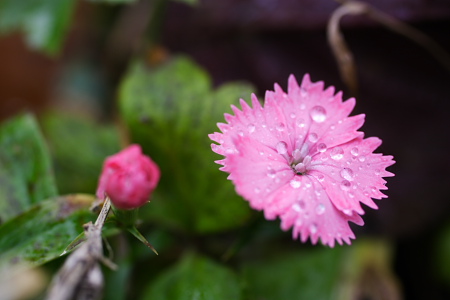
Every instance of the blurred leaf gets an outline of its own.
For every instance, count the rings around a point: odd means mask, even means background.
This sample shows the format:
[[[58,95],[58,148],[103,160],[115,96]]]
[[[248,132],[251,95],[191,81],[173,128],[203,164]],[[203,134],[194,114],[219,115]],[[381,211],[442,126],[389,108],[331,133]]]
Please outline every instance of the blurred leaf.
[[[133,3],[137,1],[138,0],[89,0],[90,2],[99,3],[105,3],[116,4],[129,3]]]
[[[345,250],[341,246],[333,249],[327,248],[315,248],[309,251],[301,251],[290,253],[280,253],[274,258],[256,262],[250,262],[243,265],[243,277],[244,283],[247,288],[247,295],[249,300],[273,300],[296,299],[313,299],[318,300],[322,299],[327,300],[331,299],[341,271],[341,261]]]
[[[92,195],[76,194],[53,198],[39,203],[24,213],[9,221],[0,226],[0,266],[5,266],[19,264],[27,264],[33,266],[39,265],[59,257],[69,243],[77,237],[83,230],[82,225],[96,218],[88,209],[95,199]]]
[[[385,241],[380,239],[361,239],[354,242],[351,248],[348,248],[347,252],[344,258],[344,263],[337,287],[333,299],[341,300],[362,299],[382,299],[399,300],[404,298],[401,295],[400,286],[392,270],[392,245]]]
[[[33,115],[25,114],[8,121],[0,126],[0,223],[8,220],[28,209],[31,205],[35,204],[44,199],[55,196],[57,192],[47,148]]]
[[[53,112],[46,115],[42,120],[42,125],[54,158],[55,171],[57,183],[62,194],[72,193],[77,192],[94,193],[96,189],[98,180],[105,157],[113,154],[120,150],[118,132],[114,126],[100,125],[87,117],[64,113]]]
[[[69,25],[75,1],[73,0],[29,0],[25,1],[9,0],[2,0],[0,3],[0,33],[4,33],[19,30],[24,33],[27,43],[33,48],[41,50],[49,54],[56,54],[60,48]]]
[[[224,112],[230,111],[230,104],[237,103],[240,97],[249,97],[252,89],[249,85],[236,83],[224,85],[216,91],[212,91],[210,79],[207,74],[190,60],[184,57],[177,57],[151,70],[141,63],[134,64],[121,84],[119,97],[121,113],[129,129],[132,141],[141,144],[145,152],[157,162],[161,169],[162,177],[151,204],[143,210],[152,219],[179,228],[200,233],[220,231],[241,225],[249,216],[248,204],[237,196],[231,183],[223,172],[218,171],[219,166],[213,162],[221,157],[211,151],[211,142],[207,135],[217,130],[216,123],[224,118]]]
[[[434,249],[435,252],[433,256],[434,257],[434,261],[436,272],[442,281],[443,280],[450,288],[450,224],[449,222],[438,235]]]
[[[174,0],[172,1],[184,3],[189,5],[194,6],[198,4],[199,2],[199,0]]]
[[[207,258],[190,253],[186,255],[174,266],[167,270],[154,280],[146,291],[141,299],[162,300],[207,300],[211,299],[218,300],[224,299],[228,300],[232,299],[237,300],[241,299],[241,293],[239,283],[235,274],[224,266],[218,264]]]

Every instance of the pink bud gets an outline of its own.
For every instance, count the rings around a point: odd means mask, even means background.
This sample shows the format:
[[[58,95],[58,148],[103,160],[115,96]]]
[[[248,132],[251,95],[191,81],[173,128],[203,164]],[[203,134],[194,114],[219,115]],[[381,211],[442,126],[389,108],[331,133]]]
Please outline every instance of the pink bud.
[[[142,154],[141,146],[134,144],[116,154],[108,157],[103,164],[103,169],[100,178],[96,194],[98,198],[103,199],[106,192],[110,198],[115,207],[122,209],[132,209],[137,208],[147,203],[152,192],[157,186],[160,176],[160,171],[157,165],[147,156]]]

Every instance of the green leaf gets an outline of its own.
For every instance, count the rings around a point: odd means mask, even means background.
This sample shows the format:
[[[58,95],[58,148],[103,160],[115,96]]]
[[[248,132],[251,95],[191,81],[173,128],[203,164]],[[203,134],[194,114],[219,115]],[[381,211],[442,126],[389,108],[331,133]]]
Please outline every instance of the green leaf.
[[[86,116],[81,116],[59,112],[53,112],[46,115],[42,120],[43,130],[46,136],[54,158],[55,172],[58,186],[62,194],[75,193],[95,193],[103,162],[106,157],[120,151],[119,138],[116,128],[110,125],[100,125]]]
[[[246,263],[243,267],[242,275],[244,283],[247,288],[247,294],[249,300],[255,300],[313,299],[318,300],[322,299],[327,300],[332,299],[333,292],[341,271],[341,261],[344,251],[342,247],[332,249],[326,248],[317,248],[307,251],[306,250],[289,253],[278,253],[276,257],[259,261]]]
[[[192,6],[198,5],[199,1],[197,0],[174,0],[172,1],[184,3]]]
[[[141,299],[144,300],[148,299],[155,300],[207,300],[212,299],[219,300],[224,299],[228,300],[230,299],[237,300],[241,299],[241,295],[240,286],[236,276],[231,270],[207,258],[190,253],[184,256],[178,263],[167,270],[154,280],[146,291]]]
[[[25,35],[26,40],[29,46],[36,49],[41,50],[49,54],[56,54],[60,48],[69,25],[75,2],[74,0],[29,0],[25,1],[9,0],[2,0],[0,3],[0,33],[5,33],[17,30],[22,31]]]
[[[0,182],[1,186],[0,193],[0,223],[4,222],[26,210],[32,205],[44,199],[55,196],[57,192],[47,148],[37,124],[33,116],[28,114],[17,117],[6,122],[0,126]]]
[[[64,250],[83,230],[83,225],[89,221],[95,220],[96,216],[89,211],[89,208],[95,199],[95,196],[80,194],[53,198],[42,202],[34,206],[24,213],[9,221],[0,226],[0,267],[18,264],[24,264],[32,266],[40,265],[60,256]]]
[[[120,86],[120,110],[128,128],[133,141],[142,145],[145,152],[151,156],[161,168],[162,177],[152,202],[142,211],[147,213],[147,217],[168,225],[199,233],[215,232],[239,226],[248,218],[250,210],[247,203],[237,196],[231,183],[223,172],[218,171],[219,166],[213,162],[221,157],[211,151],[211,142],[207,135],[217,130],[216,123],[223,120],[223,114],[230,111],[230,104],[237,103],[240,97],[249,97],[252,89],[249,85],[241,83],[227,84],[214,91],[211,86],[211,81],[208,75],[190,60],[184,57],[177,57],[159,66],[151,69],[140,63],[134,63]]]
[[[136,2],[138,0],[89,0],[90,2],[99,3],[104,3],[115,4],[132,3]]]
[[[438,234],[434,247],[434,255],[432,256],[434,259],[434,268],[440,280],[446,283],[447,286],[450,287],[450,254],[449,256],[450,250],[450,222],[443,227]]]

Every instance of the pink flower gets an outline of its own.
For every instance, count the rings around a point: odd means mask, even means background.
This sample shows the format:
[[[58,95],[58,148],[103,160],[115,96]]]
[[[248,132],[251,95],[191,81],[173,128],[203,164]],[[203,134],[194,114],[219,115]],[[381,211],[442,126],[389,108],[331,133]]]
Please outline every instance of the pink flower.
[[[227,124],[217,123],[222,133],[217,132],[209,135],[210,139],[220,144],[212,144],[212,150],[226,158],[215,162],[222,165],[221,170],[229,173],[228,179],[232,180],[235,185],[237,193],[249,201],[252,208],[264,211],[266,219],[272,220],[279,216],[281,220],[281,229],[286,230],[293,227],[293,238],[300,237],[303,242],[310,238],[314,245],[320,237],[322,243],[334,248],[335,240],[340,244],[344,241],[349,245],[355,237],[347,221],[363,226],[363,221],[361,217],[364,213],[361,203],[374,209],[378,208],[371,198],[378,199],[387,197],[379,191],[387,189],[383,177],[394,175],[384,169],[394,163],[392,156],[385,156],[373,152],[381,143],[380,139],[374,137],[363,139],[363,133],[356,131],[363,125],[365,114],[348,117],[355,104],[355,98],[342,102],[342,92],[334,94],[334,88],[323,89],[323,82],[311,83],[309,75],[305,75],[300,88],[295,77],[290,75],[287,94],[275,83],[275,91],[266,91],[265,104],[263,108],[254,94],[252,97],[252,109],[245,101],[241,100],[242,111],[232,105],[234,115],[224,114]]]
[[[160,177],[160,171],[157,165],[147,156],[143,155],[140,145],[135,144],[130,146],[118,153],[107,158],[104,163],[96,194],[98,198],[103,199],[106,192],[110,198],[115,207],[122,209],[132,209],[140,207],[149,201],[150,195],[157,185]]]

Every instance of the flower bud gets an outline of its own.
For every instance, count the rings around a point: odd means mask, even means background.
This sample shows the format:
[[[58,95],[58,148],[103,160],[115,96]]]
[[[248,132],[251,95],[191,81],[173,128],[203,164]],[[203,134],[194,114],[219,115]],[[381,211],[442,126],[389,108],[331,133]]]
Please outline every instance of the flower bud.
[[[115,207],[121,209],[134,209],[139,207],[148,202],[151,194],[156,187],[160,177],[160,171],[158,166],[147,156],[143,154],[140,145],[133,144],[118,153],[107,158],[104,163],[96,194],[98,198],[103,199],[106,193]]]

